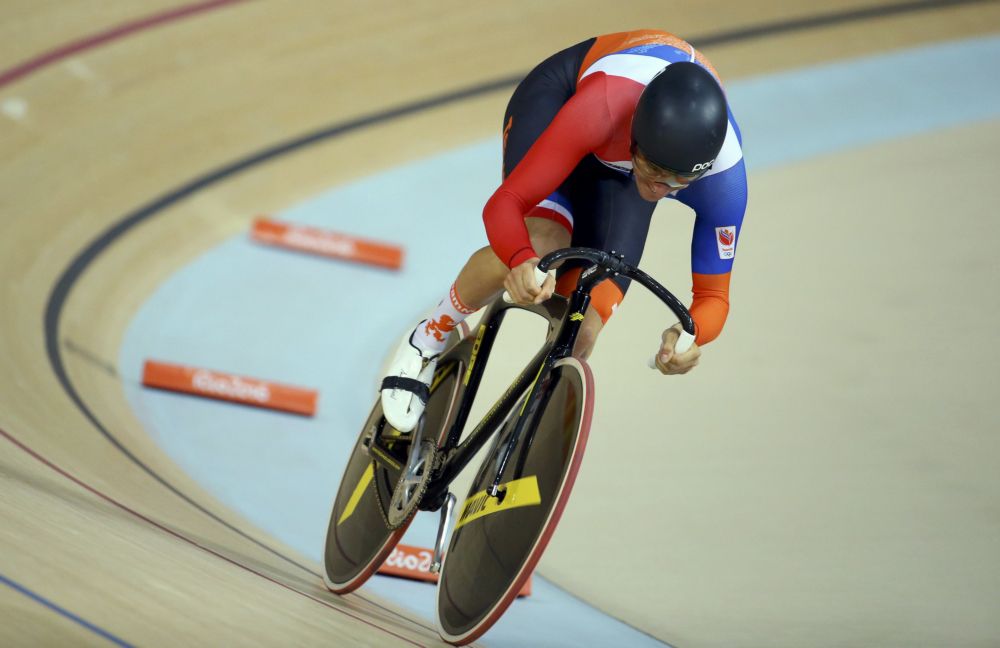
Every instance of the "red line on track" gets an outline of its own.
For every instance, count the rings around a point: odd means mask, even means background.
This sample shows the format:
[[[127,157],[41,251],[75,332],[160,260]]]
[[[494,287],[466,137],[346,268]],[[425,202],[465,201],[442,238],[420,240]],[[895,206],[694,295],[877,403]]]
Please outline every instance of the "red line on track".
[[[118,508],[162,531],[178,539],[257,576],[351,618],[415,646],[422,645],[364,618],[337,607],[326,601],[296,589],[203,545],[188,537],[167,527],[123,504],[86,483],[47,459],[0,427],[0,435],[20,449],[47,467],[98,497]]]
[[[76,54],[148,29],[163,25],[212,10],[239,3],[248,0],[209,0],[204,2],[183,6],[135,20],[63,45],[0,72],[0,88],[10,84],[37,71],[42,68]],[[415,645],[421,645],[335,607],[324,601],[273,579],[212,550],[159,524],[98,491],[44,458],[0,428],[0,435],[48,467],[101,498],[156,527],[211,554],[283,587]],[[425,629],[430,629],[420,623],[403,617],[407,621]],[[359,595],[355,596],[380,608],[385,608]]]
[[[127,36],[131,34],[225,6],[246,1],[244,0],[210,0],[208,1],[184,6],[135,20],[63,45],[19,64],[0,73],[0,88],[24,77],[46,66],[75,54]]]

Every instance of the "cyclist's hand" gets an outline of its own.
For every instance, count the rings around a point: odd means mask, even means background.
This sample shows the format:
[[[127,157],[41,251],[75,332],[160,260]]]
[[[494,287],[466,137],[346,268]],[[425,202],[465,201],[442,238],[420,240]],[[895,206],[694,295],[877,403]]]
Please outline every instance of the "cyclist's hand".
[[[655,360],[656,368],[665,375],[686,374],[698,364],[701,353],[697,344],[693,343],[691,347],[683,353],[679,354],[675,352],[674,347],[682,330],[679,324],[664,331],[662,335],[662,344]]]
[[[513,302],[524,305],[531,304],[538,304],[550,298],[554,292],[555,280],[551,275],[546,276],[544,283],[540,287],[534,270],[541,259],[534,257],[511,269],[504,281],[504,287]]]

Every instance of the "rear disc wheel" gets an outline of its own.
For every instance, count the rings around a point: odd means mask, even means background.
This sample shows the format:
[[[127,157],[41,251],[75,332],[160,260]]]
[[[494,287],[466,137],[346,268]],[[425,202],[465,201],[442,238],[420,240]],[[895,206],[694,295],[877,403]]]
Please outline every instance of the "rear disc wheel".
[[[439,634],[450,643],[463,645],[476,640],[496,622],[517,596],[533,571],[558,523],[577,475],[585,448],[593,411],[593,380],[588,366],[583,361],[570,357],[557,361],[550,372],[538,382],[523,414],[517,409],[501,430],[489,457],[484,461],[457,516],[455,527],[442,567],[437,597]],[[510,442],[513,427],[521,416],[527,418],[501,477],[501,491],[498,497],[488,495],[496,475],[498,453]]]

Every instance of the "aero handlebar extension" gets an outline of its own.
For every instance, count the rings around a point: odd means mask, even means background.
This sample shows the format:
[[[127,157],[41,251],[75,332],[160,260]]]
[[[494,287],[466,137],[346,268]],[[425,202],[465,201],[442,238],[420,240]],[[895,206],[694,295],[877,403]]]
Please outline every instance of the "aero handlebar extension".
[[[694,342],[695,329],[693,319],[685,306],[668,290],[653,278],[642,270],[625,262],[619,257],[607,252],[591,248],[578,247],[555,250],[541,259],[535,270],[536,279],[540,285],[544,282],[548,270],[553,264],[570,259],[578,259],[588,261],[595,265],[598,271],[624,276],[644,286],[665,304],[679,320],[683,331],[675,346],[675,352],[680,353],[687,351]],[[503,299],[510,301],[509,296],[505,291]],[[655,368],[655,359],[650,362],[650,366]]]

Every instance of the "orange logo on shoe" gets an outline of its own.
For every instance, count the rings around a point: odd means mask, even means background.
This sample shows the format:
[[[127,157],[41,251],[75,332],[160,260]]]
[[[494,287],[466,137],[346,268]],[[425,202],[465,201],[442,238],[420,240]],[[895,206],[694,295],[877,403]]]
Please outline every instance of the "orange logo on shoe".
[[[428,320],[425,329],[425,333],[432,335],[439,342],[444,342],[448,334],[454,329],[457,324],[449,315],[442,315],[439,320]]]

